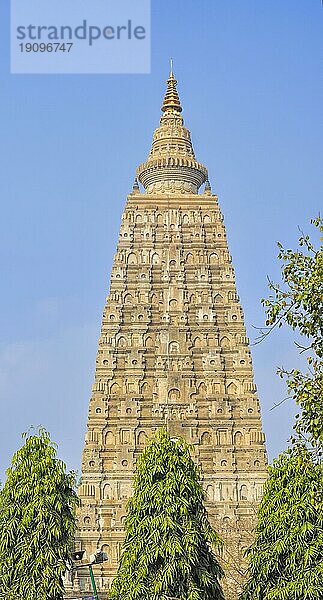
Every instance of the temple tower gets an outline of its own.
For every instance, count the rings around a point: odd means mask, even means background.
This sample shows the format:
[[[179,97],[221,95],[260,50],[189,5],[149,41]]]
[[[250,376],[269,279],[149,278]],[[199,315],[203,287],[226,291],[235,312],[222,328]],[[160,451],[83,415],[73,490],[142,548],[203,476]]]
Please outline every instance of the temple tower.
[[[109,294],[104,308],[82,465],[81,503],[76,547],[86,549],[88,555],[98,548],[107,551],[110,560],[96,568],[98,589],[107,590],[117,568],[124,535],[123,527],[126,502],[132,492],[132,480],[136,459],[153,432],[166,423],[172,435],[185,437],[192,446],[195,459],[202,468],[208,513],[211,521],[227,543],[222,559],[227,575],[225,586],[227,600],[236,600],[243,573],[242,549],[250,543],[255,514],[266,476],[266,453],[250,353],[222,216],[216,195],[212,194],[206,168],[196,160],[189,131],[185,128],[175,78],[171,69],[159,127],[155,131],[148,159],[137,169],[137,176],[123,213],[118,245],[112,269]],[[79,586],[85,591],[90,589],[88,579],[79,573]],[[205,184],[203,192],[198,191]]]

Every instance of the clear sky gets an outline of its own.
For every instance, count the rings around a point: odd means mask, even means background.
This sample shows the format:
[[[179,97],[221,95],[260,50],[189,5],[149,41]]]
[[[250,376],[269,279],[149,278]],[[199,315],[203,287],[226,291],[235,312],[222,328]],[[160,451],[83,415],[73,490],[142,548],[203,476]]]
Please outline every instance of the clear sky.
[[[309,221],[322,207],[323,172],[322,167],[322,87],[323,9],[320,0],[152,0],[152,70],[150,75],[9,75],[9,0],[0,4],[1,225],[0,394],[1,401],[0,478],[20,443],[20,433],[32,425],[42,424],[48,428],[68,466],[79,469],[102,310],[108,289],[109,275],[118,235],[121,214],[138,164],[145,160],[158,120],[168,72],[168,58],[173,55],[186,124],[191,131],[197,158],[208,166],[213,190],[218,194],[225,221],[249,336],[253,341],[257,334],[253,327],[262,325],[265,317],[259,300],[267,293],[267,275],[275,279],[279,276],[276,241],[295,247],[300,226],[309,231]],[[277,365],[292,366],[298,361],[292,337],[279,332],[253,350],[254,364],[270,458],[283,449],[291,431],[292,407],[289,401],[272,411],[271,407],[285,397],[285,387],[275,374]]]

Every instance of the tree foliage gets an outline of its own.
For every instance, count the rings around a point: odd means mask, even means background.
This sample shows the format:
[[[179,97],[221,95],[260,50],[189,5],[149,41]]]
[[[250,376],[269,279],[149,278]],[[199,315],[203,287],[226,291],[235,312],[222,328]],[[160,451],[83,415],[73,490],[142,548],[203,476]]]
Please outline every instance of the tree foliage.
[[[267,324],[271,329],[276,326],[280,327],[285,324],[305,338],[304,346],[299,345],[301,352],[306,352],[308,368],[303,372],[298,369],[287,371],[281,368],[279,372],[282,377],[286,376],[289,393],[301,408],[301,414],[297,416],[296,429],[297,433],[306,436],[312,444],[321,447],[323,443],[323,404],[322,400],[323,392],[323,257],[322,246],[316,247],[308,235],[302,234],[299,240],[299,250],[287,250],[279,243],[279,259],[283,262],[282,269],[282,285],[269,282],[269,288],[273,291],[268,299],[262,300],[267,312]],[[323,220],[319,217],[311,221],[319,231],[323,232]]]
[[[314,462],[311,452],[303,444],[295,444],[293,448],[281,454],[269,469],[269,478],[266,484],[263,498],[259,509],[255,540],[247,552],[249,563],[249,579],[240,600],[321,600],[323,596],[323,471],[320,462]]]
[[[203,503],[203,492],[199,479],[199,472],[190,456],[189,447],[183,439],[172,440],[165,429],[160,429],[139,457],[134,478],[134,493],[128,504],[128,511],[125,524],[126,534],[120,565],[109,596],[110,600],[167,600],[175,598],[182,600],[222,600],[223,596],[219,580],[222,575],[222,570],[211,548],[211,544],[218,549],[222,546],[222,542],[209,523]]]
[[[7,600],[57,600],[63,598],[64,589],[62,579],[70,552],[75,528],[75,509],[78,502],[74,489],[75,483],[75,476],[73,472],[67,473],[63,462],[56,458],[56,449],[45,430],[41,429],[36,433],[30,435],[24,434],[25,444],[13,455],[12,466],[8,469],[6,482],[0,494],[0,595]]]

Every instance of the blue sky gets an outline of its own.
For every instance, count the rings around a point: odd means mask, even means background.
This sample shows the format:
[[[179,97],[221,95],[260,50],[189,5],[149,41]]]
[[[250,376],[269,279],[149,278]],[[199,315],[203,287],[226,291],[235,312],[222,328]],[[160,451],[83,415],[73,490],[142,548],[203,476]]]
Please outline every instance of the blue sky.
[[[279,278],[276,241],[295,247],[300,226],[309,231],[309,219],[317,214],[322,204],[323,171],[322,166],[322,86],[323,10],[320,0],[199,0],[152,0],[152,70],[150,75],[9,75],[9,1],[0,6],[1,37],[0,41],[1,207],[0,386],[1,409],[0,478],[20,443],[20,434],[31,425],[43,424],[50,431],[69,467],[79,468],[101,318],[124,202],[131,188],[136,167],[145,159],[158,121],[168,70],[168,58],[173,55],[186,124],[191,131],[197,158],[208,166],[213,189],[218,195],[224,215],[249,337],[253,340],[257,334],[252,327],[262,325],[265,317],[259,299],[267,294],[267,276]],[[284,385],[275,374],[276,366],[299,364],[292,336],[279,332],[253,350],[254,364],[270,458],[283,449],[290,434],[293,409],[289,401],[273,411],[272,406],[286,396]]]

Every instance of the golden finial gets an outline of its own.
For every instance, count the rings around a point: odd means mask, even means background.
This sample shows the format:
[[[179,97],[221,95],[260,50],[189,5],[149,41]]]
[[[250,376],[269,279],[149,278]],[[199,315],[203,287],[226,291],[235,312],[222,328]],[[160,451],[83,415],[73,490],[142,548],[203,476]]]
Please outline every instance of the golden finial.
[[[174,76],[173,69],[173,60],[171,57],[170,62],[170,73],[169,78],[167,81],[167,89],[164,100],[162,108],[162,112],[167,113],[167,112],[174,113],[181,113],[182,109],[179,98],[176,86],[177,82]]]

